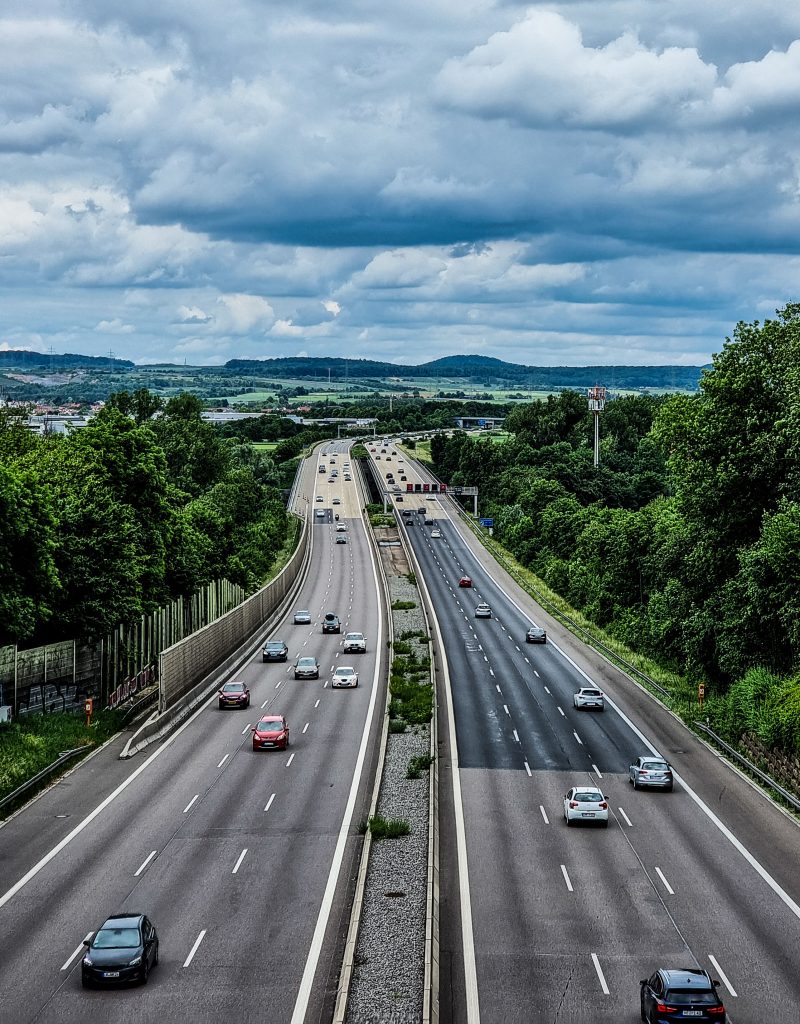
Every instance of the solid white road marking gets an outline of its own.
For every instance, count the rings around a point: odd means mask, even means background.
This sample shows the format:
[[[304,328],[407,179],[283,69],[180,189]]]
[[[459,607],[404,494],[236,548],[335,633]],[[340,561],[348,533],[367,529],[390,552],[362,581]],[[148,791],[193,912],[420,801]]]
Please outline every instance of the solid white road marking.
[[[237,874],[240,866],[242,863],[248,851],[247,848],[244,848],[236,862],[231,874]]]
[[[144,861],[139,868],[134,874],[134,877],[138,877],[145,869],[150,862],[157,854],[157,850],[153,850]]]
[[[550,823],[545,809],[543,805],[540,805],[540,811],[545,824],[549,824]]]
[[[187,805],[184,809],[183,813],[187,813],[193,805],[199,798],[199,794],[196,794]]]
[[[230,754],[226,754],[219,763],[218,762],[217,768],[221,768],[228,759],[230,756]]]
[[[734,989],[730,981],[720,966],[716,958],[712,954],[708,954],[710,961],[732,997],[737,997],[737,993]]]
[[[206,929],[203,929],[199,934],[188,955],[183,965],[184,969],[189,966],[197,951],[206,933]]]
[[[269,810],[275,798],[276,793],[272,793],[269,798],[267,803],[264,809],[265,812]]]
[[[287,768],[291,765],[293,760],[295,756],[295,753],[292,753],[289,757],[286,763]]]
[[[89,931],[84,940],[71,955],[60,969],[62,971],[66,971],[75,959],[85,948],[84,943],[92,937],[93,933]]]
[[[622,807],[618,807],[619,813],[620,813],[629,827],[632,827],[632,823],[628,816]]]
[[[655,871],[660,878],[667,891],[670,895],[674,895],[674,891],[668,882],[664,874],[660,868],[656,866]]]
[[[574,891],[565,865],[560,865],[561,869],[567,888],[570,893]]]
[[[302,732],[304,735],[307,730],[309,726],[310,723],[307,722],[304,726]]]
[[[594,952],[591,956],[604,995],[609,995],[610,991],[607,984],[597,956]]]

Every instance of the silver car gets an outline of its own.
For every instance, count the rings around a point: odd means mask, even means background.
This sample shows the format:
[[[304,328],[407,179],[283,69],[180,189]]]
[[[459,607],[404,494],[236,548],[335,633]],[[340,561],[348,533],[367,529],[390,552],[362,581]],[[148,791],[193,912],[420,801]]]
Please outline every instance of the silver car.
[[[476,608],[474,613],[476,618],[492,618],[492,614],[491,609],[489,605],[485,603],[480,603]]]
[[[651,755],[649,756],[640,756],[635,763],[629,767],[629,780],[635,789],[646,788],[657,788],[672,792],[673,786],[673,772],[671,766],[665,759]]]
[[[602,691],[595,687],[581,687],[578,692],[574,694],[573,701],[575,709],[587,709],[604,711],[604,695]]]
[[[311,613],[307,610],[296,610],[293,619],[294,624],[311,624]]]
[[[316,658],[312,656],[304,656],[297,659],[294,666],[294,679],[309,678],[319,679],[319,664]]]

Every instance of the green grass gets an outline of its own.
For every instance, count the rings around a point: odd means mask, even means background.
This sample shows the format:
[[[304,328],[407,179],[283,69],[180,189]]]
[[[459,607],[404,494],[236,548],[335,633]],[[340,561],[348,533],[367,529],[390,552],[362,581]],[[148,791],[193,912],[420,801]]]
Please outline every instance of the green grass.
[[[87,752],[106,741],[118,731],[121,712],[102,711],[93,716],[92,724],[87,730],[85,716],[59,713],[26,716],[12,723],[0,725],[0,798],[6,796],[55,761],[62,752],[84,746]],[[64,772],[79,762],[81,755],[77,755],[64,765]]]
[[[409,822],[403,819],[388,819],[378,815],[369,818],[368,826],[373,840],[379,840],[387,838],[397,838],[410,834],[411,828]]]
[[[422,772],[430,768],[434,758],[429,754],[424,754],[411,758],[408,765],[406,777],[409,779],[417,779],[421,777]]]
[[[433,688],[430,682],[430,657],[426,655],[421,656],[411,653],[395,656],[391,664],[389,713],[391,730],[392,720],[401,720],[405,723],[413,725],[424,724],[431,721],[433,708]]]
[[[251,446],[258,451],[270,453],[275,450],[280,442],[275,441],[273,442],[253,442]]]

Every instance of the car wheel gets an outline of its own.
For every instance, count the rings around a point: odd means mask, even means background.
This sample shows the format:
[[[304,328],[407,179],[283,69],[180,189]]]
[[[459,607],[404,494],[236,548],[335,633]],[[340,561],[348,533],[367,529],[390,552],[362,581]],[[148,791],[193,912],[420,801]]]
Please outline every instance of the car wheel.
[[[673,790],[673,786],[671,783],[670,785],[666,787],[666,791],[668,792],[672,792]]]
[[[81,981],[82,987],[85,989],[89,989],[93,988],[93,983],[88,977],[82,976]]]
[[[608,820],[606,820],[601,823],[603,828],[608,828],[609,823]]]
[[[318,680],[320,678],[319,673],[318,671],[315,677]]]
[[[636,777],[634,777],[633,782],[634,789],[637,790],[640,788],[639,783]]]
[[[219,709],[222,710],[224,709],[224,706],[220,701],[219,705]]]
[[[640,998],[640,1013],[642,1022],[647,1022],[647,1017],[644,1006],[644,1002],[643,998]]]

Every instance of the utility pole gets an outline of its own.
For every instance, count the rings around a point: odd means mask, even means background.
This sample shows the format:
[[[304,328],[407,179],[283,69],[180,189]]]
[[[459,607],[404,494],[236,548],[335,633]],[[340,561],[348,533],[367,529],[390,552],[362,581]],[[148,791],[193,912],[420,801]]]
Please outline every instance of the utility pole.
[[[604,408],[606,396],[606,387],[595,386],[587,389],[589,410],[593,412],[594,426],[594,467],[597,468],[599,464],[599,414]]]

